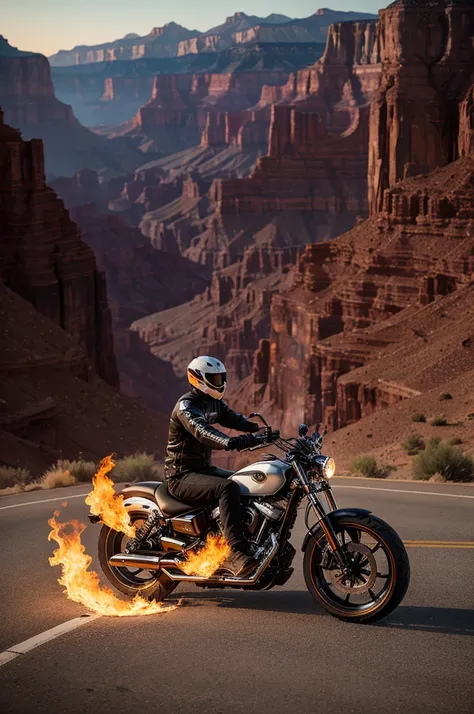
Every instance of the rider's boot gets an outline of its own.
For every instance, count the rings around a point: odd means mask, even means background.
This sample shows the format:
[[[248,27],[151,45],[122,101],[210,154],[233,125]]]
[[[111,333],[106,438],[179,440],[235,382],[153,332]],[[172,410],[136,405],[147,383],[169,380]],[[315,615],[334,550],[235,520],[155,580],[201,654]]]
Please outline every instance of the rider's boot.
[[[258,562],[250,553],[243,549],[233,549],[224,566],[231,571],[234,576],[241,577],[248,575],[256,569]]]

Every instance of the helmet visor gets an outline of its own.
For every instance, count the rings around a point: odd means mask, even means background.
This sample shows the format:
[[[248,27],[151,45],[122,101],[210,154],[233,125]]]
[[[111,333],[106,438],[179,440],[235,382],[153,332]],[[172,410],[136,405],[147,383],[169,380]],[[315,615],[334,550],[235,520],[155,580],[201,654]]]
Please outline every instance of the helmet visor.
[[[223,389],[226,383],[226,373],[224,372],[222,373],[205,373],[205,379],[208,384],[213,387],[217,389]]]

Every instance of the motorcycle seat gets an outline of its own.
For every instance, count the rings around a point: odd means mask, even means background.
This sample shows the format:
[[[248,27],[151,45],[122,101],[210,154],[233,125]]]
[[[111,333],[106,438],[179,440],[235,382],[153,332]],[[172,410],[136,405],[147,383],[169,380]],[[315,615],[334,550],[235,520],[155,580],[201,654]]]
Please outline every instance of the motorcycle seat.
[[[156,502],[164,515],[171,518],[177,516],[182,515],[196,509],[195,508],[173,497],[169,492],[167,483],[163,482],[156,489],[154,494]]]

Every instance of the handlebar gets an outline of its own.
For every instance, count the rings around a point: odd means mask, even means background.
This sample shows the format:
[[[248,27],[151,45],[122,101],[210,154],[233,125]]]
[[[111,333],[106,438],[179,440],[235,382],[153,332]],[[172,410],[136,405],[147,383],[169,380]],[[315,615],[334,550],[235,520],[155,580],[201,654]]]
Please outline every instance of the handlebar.
[[[263,434],[256,434],[254,435],[258,442],[255,446],[250,447],[246,449],[243,449],[241,453],[247,451],[252,451],[257,450],[265,446],[273,443],[280,438],[280,434],[279,430],[273,430],[270,426],[266,426]]]

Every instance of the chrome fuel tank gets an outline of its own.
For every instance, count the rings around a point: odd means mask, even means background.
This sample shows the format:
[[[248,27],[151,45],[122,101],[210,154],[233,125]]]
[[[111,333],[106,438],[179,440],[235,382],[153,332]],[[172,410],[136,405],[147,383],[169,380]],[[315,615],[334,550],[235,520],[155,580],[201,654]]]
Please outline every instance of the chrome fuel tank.
[[[276,494],[285,484],[286,480],[285,473],[290,467],[288,463],[276,457],[275,458],[256,462],[245,467],[233,474],[230,478],[238,483],[242,495],[263,496],[268,496]]]

